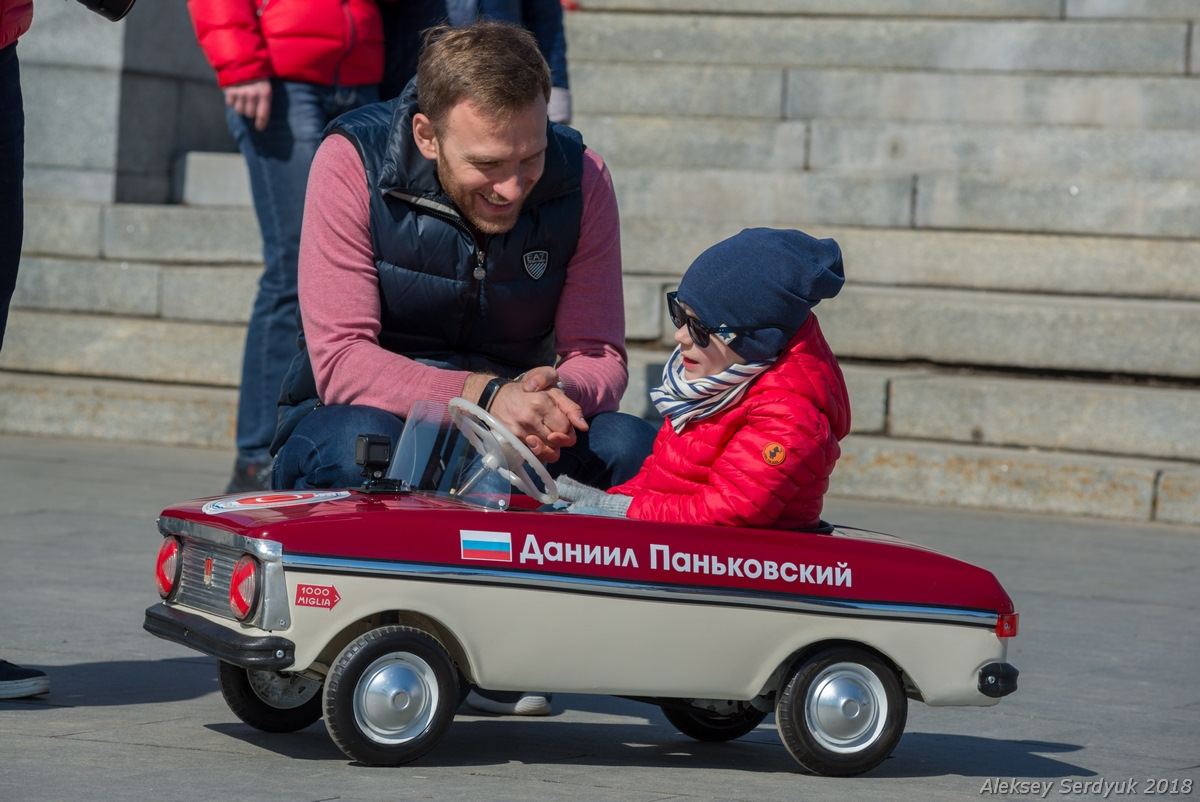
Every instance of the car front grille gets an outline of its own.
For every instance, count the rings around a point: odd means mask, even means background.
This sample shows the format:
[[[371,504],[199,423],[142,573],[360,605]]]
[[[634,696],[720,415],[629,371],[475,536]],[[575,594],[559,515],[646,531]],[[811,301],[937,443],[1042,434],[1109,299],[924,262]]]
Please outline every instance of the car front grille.
[[[184,540],[183,561],[178,591],[173,601],[225,618],[234,619],[229,603],[229,590],[235,563],[245,553],[241,550],[189,538]]]

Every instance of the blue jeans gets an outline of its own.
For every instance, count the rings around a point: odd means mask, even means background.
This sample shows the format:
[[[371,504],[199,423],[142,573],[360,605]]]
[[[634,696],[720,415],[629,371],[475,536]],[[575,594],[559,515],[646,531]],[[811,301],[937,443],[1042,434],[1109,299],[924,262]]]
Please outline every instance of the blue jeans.
[[[404,420],[390,413],[372,407],[353,405],[318,406],[301,421],[277,454],[271,476],[273,489],[293,489],[358,487],[364,482],[361,469],[355,462],[355,445],[358,434],[376,434],[390,437],[394,451],[404,427]],[[647,421],[625,413],[609,412],[590,417],[588,432],[578,432],[577,444],[561,451],[560,459],[548,466],[551,476],[568,475],[585,484],[606,488],[632,478],[650,453],[657,429]]]
[[[247,164],[253,200],[262,237],[264,267],[248,327],[243,359],[236,437],[239,459],[265,463],[276,428],[277,406],[282,381],[297,350],[297,264],[306,186],[311,163],[326,125],[338,115],[378,99],[376,86],[330,87],[272,79],[272,110],[266,130],[255,131],[252,121],[227,108],[227,124]]]
[[[15,42],[0,50],[0,347],[2,347],[11,298],[14,292],[20,258],[23,234],[23,178],[24,118],[18,61]]]

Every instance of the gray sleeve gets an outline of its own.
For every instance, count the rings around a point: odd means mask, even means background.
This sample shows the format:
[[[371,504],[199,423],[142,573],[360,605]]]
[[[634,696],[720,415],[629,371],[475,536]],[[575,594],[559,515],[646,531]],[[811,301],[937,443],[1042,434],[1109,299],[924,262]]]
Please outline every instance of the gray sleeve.
[[[586,501],[574,502],[567,507],[567,512],[609,516],[610,517],[627,517],[627,511],[633,499],[629,496],[618,494],[611,494],[605,493],[603,498],[596,502]]]
[[[577,482],[568,476],[560,476],[556,481],[559,497],[573,503],[567,508],[567,512],[598,514],[616,517],[625,517],[633,497],[617,494],[611,494],[597,488]]]

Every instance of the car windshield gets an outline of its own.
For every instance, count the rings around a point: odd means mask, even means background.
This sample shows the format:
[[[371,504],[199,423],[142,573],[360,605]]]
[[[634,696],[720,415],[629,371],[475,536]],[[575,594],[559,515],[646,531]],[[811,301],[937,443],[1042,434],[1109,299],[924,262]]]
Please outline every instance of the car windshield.
[[[404,429],[388,470],[387,478],[406,482],[413,489],[491,509],[507,509],[510,502],[511,484],[505,479],[484,465],[483,457],[466,436],[454,425],[449,409],[445,403],[430,401],[416,401],[407,417]]]

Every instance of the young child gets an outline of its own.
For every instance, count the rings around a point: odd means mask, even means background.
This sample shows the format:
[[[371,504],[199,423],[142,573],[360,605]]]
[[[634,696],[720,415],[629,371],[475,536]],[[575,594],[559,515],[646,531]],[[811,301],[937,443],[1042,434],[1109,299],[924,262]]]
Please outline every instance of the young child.
[[[840,247],[831,239],[815,239],[797,230],[748,229],[704,251],[684,274],[677,292],[666,295],[678,345],[664,369],[663,384],[650,395],[665,420],[650,455],[636,477],[604,494],[563,477],[559,481],[560,495],[573,503],[568,509],[579,512],[602,512],[649,520],[805,530],[819,526],[823,498],[844,437],[850,429],[850,405],[842,372],[810,310],[822,299],[834,297],[845,283]]]

